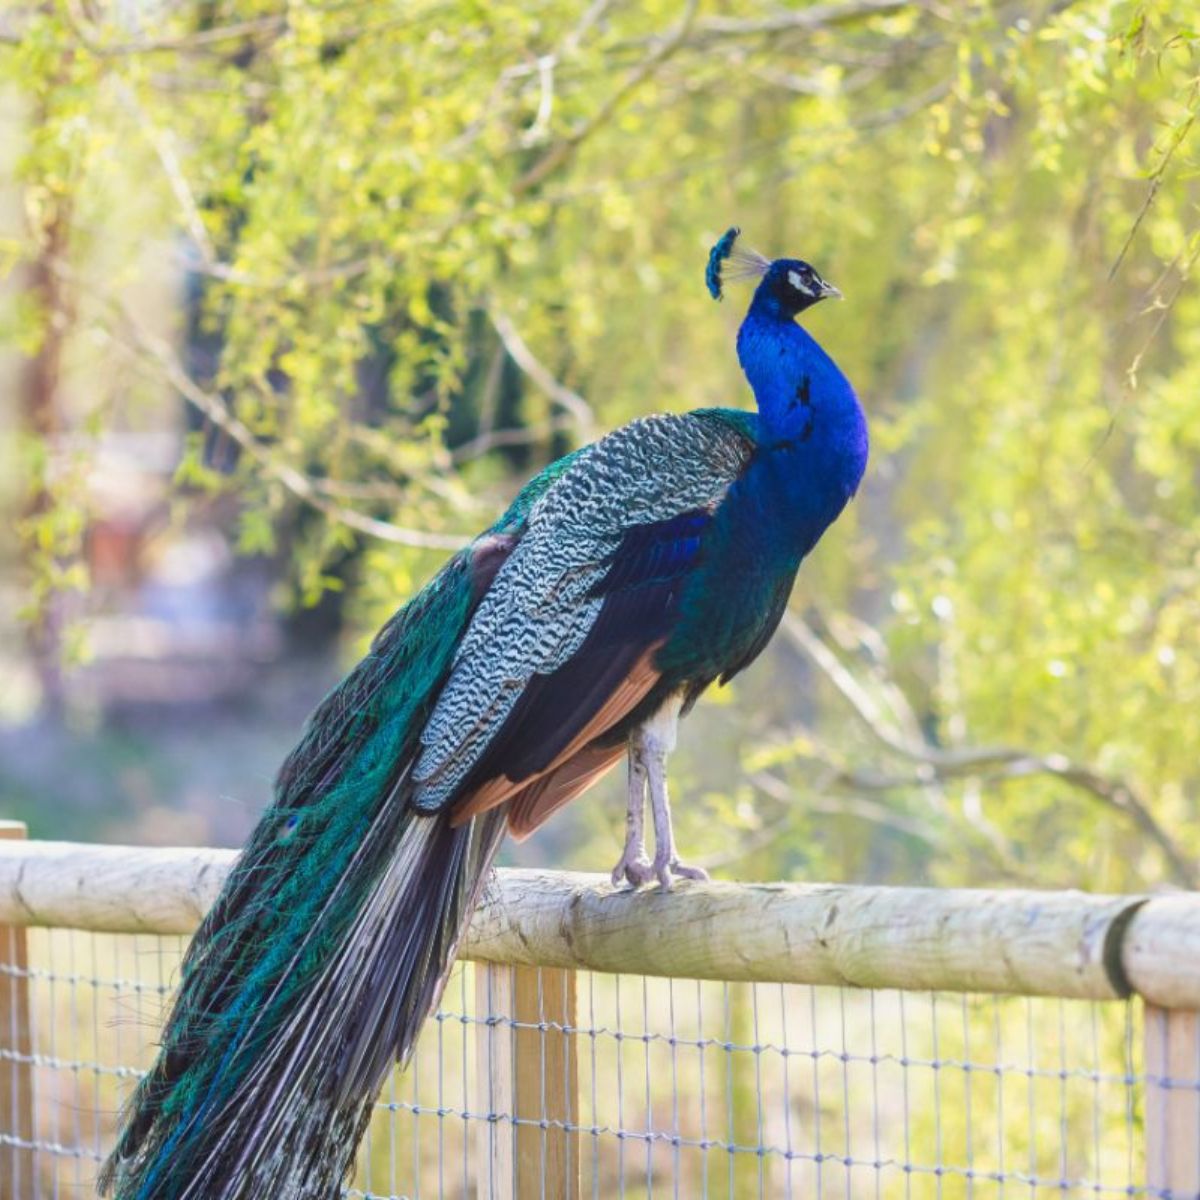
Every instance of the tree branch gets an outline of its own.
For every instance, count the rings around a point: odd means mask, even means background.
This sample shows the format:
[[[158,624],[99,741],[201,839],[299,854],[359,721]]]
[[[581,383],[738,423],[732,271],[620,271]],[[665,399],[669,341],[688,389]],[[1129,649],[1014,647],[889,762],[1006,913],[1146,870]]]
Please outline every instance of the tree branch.
[[[691,40],[695,41],[713,37],[736,37],[783,33],[797,31],[812,31],[855,22],[874,16],[886,15],[915,8],[926,11],[929,5],[908,0],[854,0],[854,2],[841,4],[815,4],[796,10],[779,12],[766,17],[748,19],[719,16],[713,16],[696,23]]]
[[[687,0],[684,11],[675,29],[631,71],[624,82],[593,115],[557,143],[522,176],[513,187],[514,195],[520,196],[532,189],[566,161],[588,137],[609,120],[627,97],[649,78],[683,45],[694,22],[699,0]]]
[[[227,406],[221,397],[204,389],[192,379],[171,347],[141,324],[125,303],[117,297],[86,289],[113,312],[133,343],[129,348],[141,357],[152,360],[167,380],[185,400],[225,433],[270,477],[308,506],[329,518],[367,535],[398,544],[427,549],[459,549],[468,538],[461,536],[432,533],[401,526],[375,518],[336,502],[323,492],[321,484],[293,466],[277,458]],[[56,273],[82,287],[76,272],[65,262],[58,260],[53,265]]]
[[[106,44],[95,40],[79,20],[71,20],[72,29],[84,49],[98,57],[119,57],[158,52],[174,52],[208,48],[230,40],[262,34],[272,34],[285,30],[289,17],[285,12],[275,15],[250,19],[190,34],[173,37],[150,38],[129,42]],[[24,33],[10,29],[0,30],[0,44],[19,45],[24,41]]]
[[[805,810],[820,812],[830,815],[849,815],[861,820],[893,829],[906,835],[917,838],[933,846],[943,845],[945,840],[931,824],[899,812],[877,801],[850,797],[834,798],[821,795],[819,791],[816,795],[805,798]],[[765,794],[789,806],[795,802],[795,791],[786,782],[767,772],[761,771],[750,775],[749,782]]]
[[[514,362],[544,394],[571,415],[585,437],[590,437],[595,425],[595,418],[591,408],[583,397],[558,381],[542,363],[535,357],[508,316],[495,308],[489,310],[489,317],[507,352]]]
[[[375,538],[416,548],[439,549],[458,549],[464,544],[464,537],[436,534],[400,526],[370,516],[336,502],[324,493],[319,483],[274,455],[255,437],[252,431],[231,412],[219,396],[202,388],[188,375],[170,347],[133,320],[126,320],[126,326],[139,349],[156,361],[166,378],[186,400],[241,447],[263,469],[264,474],[278,482],[305,504],[332,520]]]
[[[908,776],[852,769],[830,764],[840,785],[873,792],[918,787],[975,776],[992,782],[1044,775],[1056,778],[1131,819],[1162,852],[1175,880],[1190,889],[1200,885],[1198,867],[1161,825],[1135,789],[1125,780],[1109,777],[1094,768],[1058,753],[1040,754],[1028,750],[1002,747],[944,750],[898,733],[889,723],[878,703],[806,622],[788,613],[782,627],[788,639],[806,654],[850,704],[868,732],[887,749],[915,764],[916,769]]]
[[[252,275],[216,259],[198,259],[189,255],[181,255],[182,265],[189,271],[236,285],[266,290],[281,290],[294,287],[298,283],[315,286],[353,279],[365,274],[373,265],[395,267],[396,260],[389,255],[368,253],[352,259],[320,268],[298,268],[294,271],[274,278]]]
[[[527,427],[520,427],[486,431],[454,448],[450,455],[451,465],[458,466],[481,457],[496,448],[528,445],[542,440],[560,432],[565,432],[576,428],[576,423],[571,419],[560,418],[556,420]]]
[[[123,80],[116,80],[116,90],[122,104],[138,123],[160,163],[172,192],[181,211],[185,227],[207,266],[216,261],[216,255],[191,187],[185,175],[171,137],[155,126],[139,103],[133,92]]]
[[[1108,273],[1107,281],[1111,283],[1121,266],[1154,202],[1174,155],[1186,140],[1200,113],[1200,79],[1192,84],[1186,106],[1188,115],[1173,130],[1167,147],[1151,176],[1147,193],[1123,244]]]

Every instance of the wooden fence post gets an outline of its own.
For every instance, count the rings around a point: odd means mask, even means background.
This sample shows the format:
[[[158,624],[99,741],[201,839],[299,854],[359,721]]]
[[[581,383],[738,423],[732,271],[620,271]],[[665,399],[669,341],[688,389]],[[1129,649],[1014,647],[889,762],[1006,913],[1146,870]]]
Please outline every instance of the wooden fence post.
[[[16,1141],[0,1142],[0,1194],[15,1200],[34,1200],[36,1193],[33,1150],[29,1144],[34,1140],[34,1114],[30,993],[26,931],[20,926],[0,924],[0,965],[5,969],[0,977],[0,1133]],[[0,821],[0,840],[24,840],[28,834],[25,823],[17,821]]]
[[[497,1114],[500,1120],[480,1120],[477,1142],[478,1170],[477,1200],[578,1200],[580,1171],[578,1129],[579,1118],[576,1035],[563,1030],[575,1028],[576,974],[568,970],[476,963],[476,999],[479,1117]]]
[[[1147,1185],[1153,1196],[1171,1196],[1175,1200],[1200,1199],[1200,1012],[1162,1008],[1146,1003],[1144,1007],[1144,1053],[1146,1084],[1145,1119]]]

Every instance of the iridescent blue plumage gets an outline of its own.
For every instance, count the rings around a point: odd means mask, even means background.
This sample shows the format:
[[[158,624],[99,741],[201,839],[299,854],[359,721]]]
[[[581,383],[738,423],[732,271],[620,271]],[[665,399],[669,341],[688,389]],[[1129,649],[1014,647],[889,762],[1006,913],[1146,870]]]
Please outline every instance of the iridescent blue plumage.
[[[422,1021],[435,1002],[504,832],[523,837],[629,754],[629,837],[615,876],[636,883],[698,873],[677,861],[671,832],[664,771],[676,720],[713,680],[737,674],[763,650],[783,612],[798,566],[857,489],[868,456],[866,424],[853,390],[836,365],[794,317],[835,290],[801,260],[767,260],[735,249],[736,229],[725,233],[709,257],[705,282],[719,297],[723,276],[759,278],[736,348],[759,411],[713,409],[636,421],[545,469],[492,528],[459,554],[381,632],[368,656],[318,709],[276,783],[276,796],[189,950],[158,1060],[138,1089],[101,1182],[123,1200],[244,1200],[264,1196],[334,1200],[350,1168],[374,1098],[394,1060],[406,1061]],[[647,792],[654,817],[656,859],[643,855],[642,816]]]

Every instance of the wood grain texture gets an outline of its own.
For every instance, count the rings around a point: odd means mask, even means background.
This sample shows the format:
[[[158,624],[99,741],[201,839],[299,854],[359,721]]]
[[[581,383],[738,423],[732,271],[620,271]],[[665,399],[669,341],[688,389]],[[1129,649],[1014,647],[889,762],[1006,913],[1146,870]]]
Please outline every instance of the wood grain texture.
[[[467,953],[476,959],[692,978],[983,992],[1111,999],[1122,993],[1109,972],[1114,951],[1108,936],[1138,898],[1018,891],[946,890],[786,884],[678,884],[673,892],[616,890],[598,876],[530,871],[499,872],[473,921]]]
[[[482,1122],[477,1136],[478,1200],[515,1200],[532,1195],[549,1200],[579,1200],[578,1077],[575,1025],[576,987],[574,972],[484,963],[476,967],[476,998],[477,1036],[479,1112],[499,1115],[499,1120]]]
[[[30,995],[26,931],[20,924],[0,924],[0,1047],[4,1052],[0,1057],[0,1130],[28,1144],[34,1139],[34,1103]],[[38,1195],[33,1150],[27,1146],[0,1144],[0,1195],[16,1200],[33,1200]],[[0,821],[0,843],[22,842],[26,836],[26,828],[23,822]]]
[[[1122,944],[1123,968],[1133,990],[1151,1003],[1164,1008],[1200,1009],[1200,897],[1194,892],[1154,897],[1136,911],[1131,920]]]
[[[1146,1182],[1153,1195],[1172,1196],[1180,1200],[1200,1196],[1200,1013],[1193,1011],[1167,1010],[1147,1003],[1144,1013]]]
[[[33,841],[0,845],[0,922],[23,925],[73,928],[107,932],[191,934],[215,899],[236,855],[234,851],[190,848],[168,849]]]
[[[480,1114],[511,1113],[514,1068],[512,1031],[510,1026],[489,1021],[489,1016],[512,1012],[514,1005],[513,969],[485,963],[475,969],[475,999],[477,1067],[475,1111]],[[482,1119],[476,1127],[476,1200],[515,1200],[515,1137],[511,1123]]]
[[[614,890],[602,876],[554,872],[498,870],[471,925],[462,956],[476,961],[700,978],[1113,999],[1132,990],[1165,1007],[1200,1009],[1200,895],[1155,897],[1004,891],[859,887],[816,884],[679,884],[673,892]],[[123,932],[188,933],[214,898],[235,855],[230,851],[0,842],[0,924],[57,926]]]

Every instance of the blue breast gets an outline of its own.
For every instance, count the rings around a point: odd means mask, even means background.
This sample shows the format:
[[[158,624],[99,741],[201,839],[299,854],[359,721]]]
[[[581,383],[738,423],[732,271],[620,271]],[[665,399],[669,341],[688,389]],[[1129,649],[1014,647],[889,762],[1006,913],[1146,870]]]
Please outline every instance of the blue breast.
[[[757,449],[743,475],[729,490],[705,533],[697,567],[690,573],[681,602],[679,622],[659,656],[659,665],[678,681],[729,674],[741,669],[761,650],[780,619],[798,567],[858,488],[868,459],[868,433],[864,415],[849,381],[814,339],[790,319],[751,308],[738,337],[738,354],[758,404]]]

